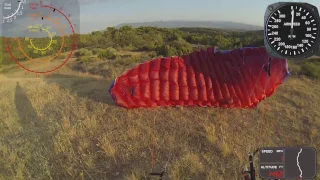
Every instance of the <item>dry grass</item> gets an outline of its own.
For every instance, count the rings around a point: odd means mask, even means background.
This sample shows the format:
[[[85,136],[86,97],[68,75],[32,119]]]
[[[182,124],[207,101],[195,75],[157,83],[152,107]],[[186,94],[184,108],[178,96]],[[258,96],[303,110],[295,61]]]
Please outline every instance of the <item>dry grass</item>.
[[[258,147],[259,127],[264,113],[265,121],[261,146],[311,146],[320,149],[320,111],[320,81],[303,78],[289,78],[285,84],[280,87],[272,97],[267,99],[256,108],[243,110],[237,109],[201,108],[188,108],[184,107],[128,110],[115,106],[107,92],[111,81],[89,75],[85,75],[66,70],[47,78],[35,79],[4,79],[0,81],[0,158],[0,179],[131,179],[145,179],[151,171],[152,130],[155,129],[155,164],[158,168],[167,165],[167,177],[174,179],[241,179],[240,169],[242,164],[247,162],[247,153]],[[156,125],[152,125],[155,119]]]

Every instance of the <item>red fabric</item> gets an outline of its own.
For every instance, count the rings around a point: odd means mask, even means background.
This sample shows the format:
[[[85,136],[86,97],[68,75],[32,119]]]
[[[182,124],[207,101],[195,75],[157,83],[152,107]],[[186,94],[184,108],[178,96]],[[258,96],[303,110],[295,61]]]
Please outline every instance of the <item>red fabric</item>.
[[[196,51],[190,54],[179,57],[173,57],[157,58],[139,65],[132,69],[127,71],[117,78],[113,86],[109,92],[118,105],[127,108],[169,106],[218,106],[228,108],[244,108],[256,106],[260,101],[273,94],[275,90],[289,74],[286,59],[278,59],[269,57],[264,47],[258,48],[251,48],[235,49],[228,52],[214,52],[214,48],[208,48],[207,51]],[[266,68],[267,68],[270,61],[270,77]]]

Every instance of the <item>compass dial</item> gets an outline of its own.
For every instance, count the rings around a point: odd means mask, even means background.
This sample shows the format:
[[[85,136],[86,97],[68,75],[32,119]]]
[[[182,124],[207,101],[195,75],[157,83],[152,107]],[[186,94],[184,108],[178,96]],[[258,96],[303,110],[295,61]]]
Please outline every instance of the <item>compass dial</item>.
[[[76,0],[68,0],[76,3],[69,2],[68,5],[63,7],[57,0],[52,0],[52,2],[44,2],[40,0],[40,2],[28,2],[23,13],[23,17],[13,21],[13,23],[5,23],[2,25],[3,39],[3,51],[9,53],[11,58],[5,61],[14,61],[20,69],[24,70],[27,74],[31,72],[37,75],[42,74],[46,75],[55,72],[67,63],[77,45],[76,46],[77,38],[76,33],[79,32],[78,27],[80,19],[79,17],[80,7]],[[55,7],[50,5],[56,2]]]
[[[24,5],[26,2],[26,0],[7,0],[3,2],[2,11],[3,19],[3,23],[8,22],[13,22],[14,18],[15,20],[17,16],[22,15],[24,7]]]
[[[265,34],[266,40],[268,44],[273,50],[279,54],[284,57],[294,57],[301,56],[313,50],[318,41],[319,24],[319,20],[315,12],[316,9],[309,7],[304,4],[300,3],[289,3],[274,9],[268,18],[265,27]]]

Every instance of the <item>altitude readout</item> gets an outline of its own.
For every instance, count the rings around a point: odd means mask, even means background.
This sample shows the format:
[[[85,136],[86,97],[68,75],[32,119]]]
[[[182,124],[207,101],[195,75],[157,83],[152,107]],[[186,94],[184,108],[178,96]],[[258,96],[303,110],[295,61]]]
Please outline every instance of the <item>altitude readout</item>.
[[[289,179],[310,179],[315,178],[317,172],[316,165],[317,167],[316,159],[317,155],[315,149],[311,147],[266,147],[260,149],[259,156],[259,172],[260,176],[264,179],[276,179],[280,178]]]
[[[319,22],[312,9],[307,8],[301,4],[287,4],[280,7],[273,12],[269,17],[267,21],[265,26],[266,30],[266,37],[269,44],[274,50],[283,56],[288,57],[299,56],[304,54],[310,50],[316,45],[318,38],[318,30]]]

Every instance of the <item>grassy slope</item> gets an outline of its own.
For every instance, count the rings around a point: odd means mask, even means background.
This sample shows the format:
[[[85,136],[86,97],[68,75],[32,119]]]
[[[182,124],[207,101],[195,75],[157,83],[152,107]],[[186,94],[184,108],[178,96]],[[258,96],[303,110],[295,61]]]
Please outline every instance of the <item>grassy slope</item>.
[[[168,175],[173,179],[204,179],[240,179],[240,173],[241,165],[247,162],[247,152],[252,151],[258,146],[257,138],[259,134],[259,127],[264,114],[265,121],[261,146],[311,146],[320,149],[320,91],[320,83],[316,80],[289,77],[285,84],[280,87],[273,96],[261,103],[257,109],[240,110],[235,108],[231,110],[215,108],[165,108],[126,110],[115,106],[107,92],[111,82],[102,78],[74,72],[65,67],[59,74],[54,74],[50,77],[38,79],[30,78],[10,79],[2,77],[0,81],[0,120],[0,179],[131,179],[143,179],[151,170],[152,131],[155,126],[156,166],[163,167],[167,162]],[[320,156],[318,152],[318,161]]]

